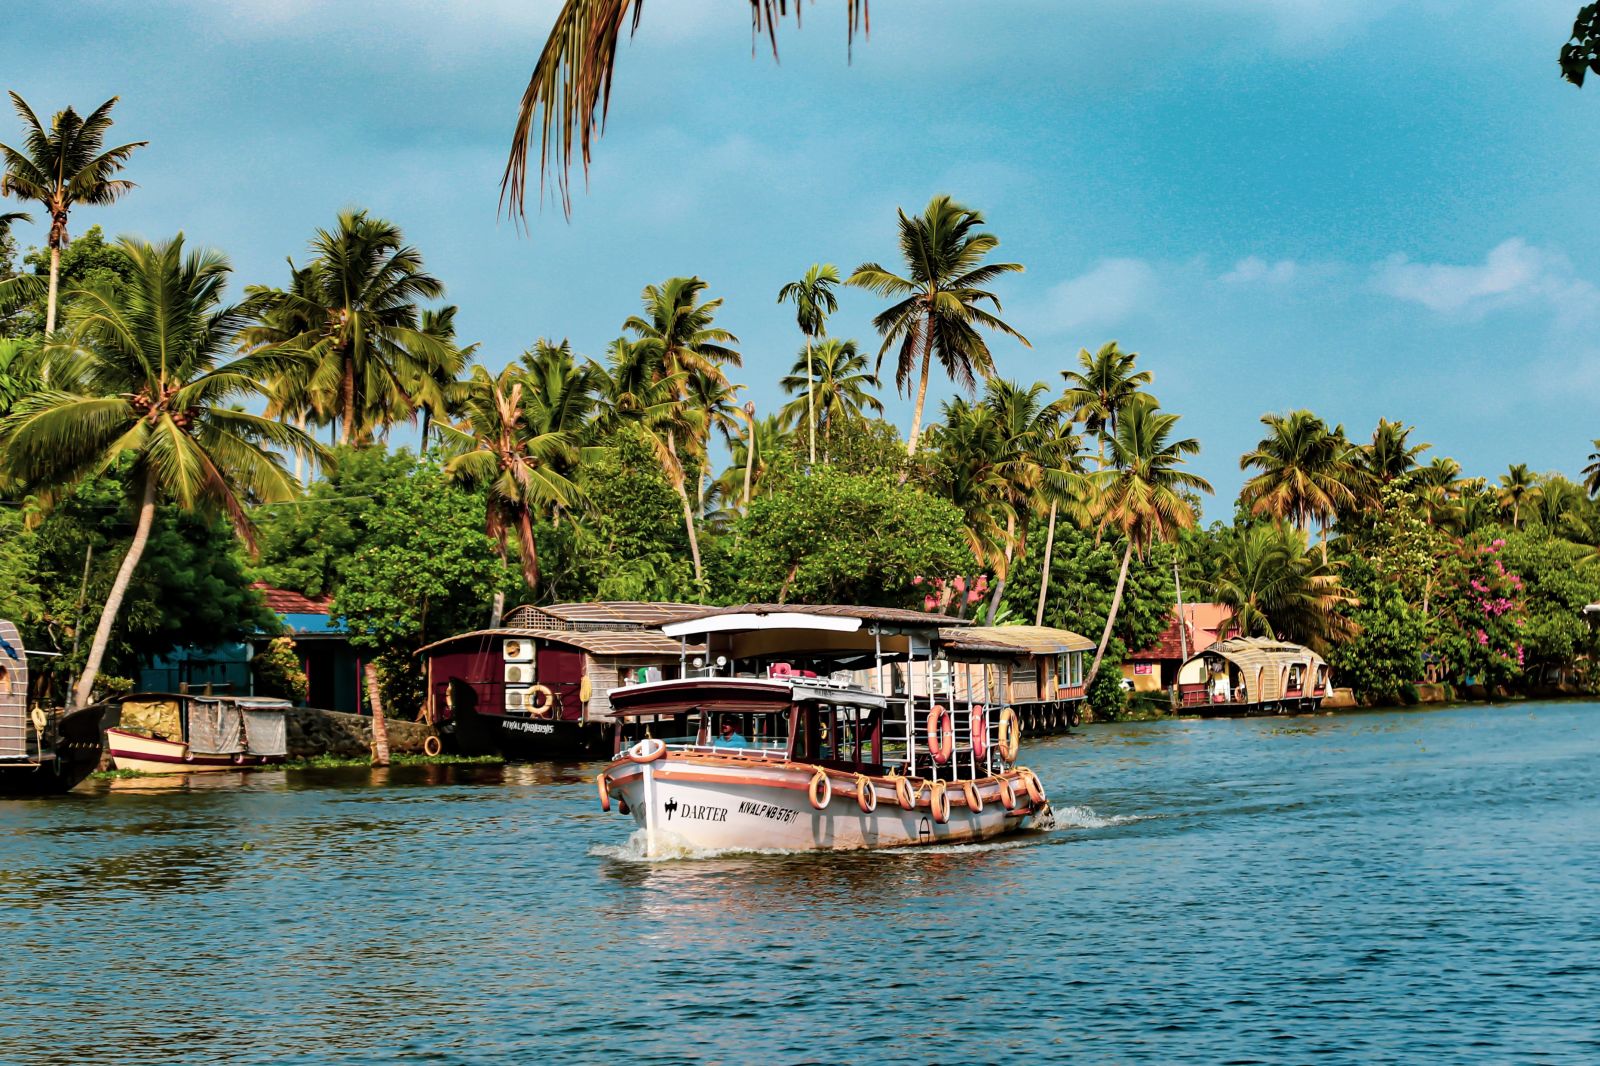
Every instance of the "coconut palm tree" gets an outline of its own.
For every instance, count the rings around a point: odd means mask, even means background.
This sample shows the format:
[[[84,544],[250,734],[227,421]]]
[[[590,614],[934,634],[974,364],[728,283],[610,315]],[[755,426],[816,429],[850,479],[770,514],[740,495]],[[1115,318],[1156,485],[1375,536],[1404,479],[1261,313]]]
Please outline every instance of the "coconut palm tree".
[[[502,562],[506,559],[508,531],[514,531],[518,541],[522,574],[531,591],[539,587],[539,566],[533,523],[559,509],[572,509],[582,497],[571,475],[578,464],[591,399],[581,377],[589,372],[574,368],[568,352],[564,365],[559,355],[545,356],[541,374],[531,374],[522,364],[513,363],[494,376],[481,366],[473,368],[461,428],[440,421],[434,427],[450,456],[443,470],[450,479],[486,493],[485,533],[493,540]]]
[[[809,415],[823,428],[823,462],[829,461],[833,425],[861,421],[868,411],[881,415],[884,407],[872,392],[879,384],[877,376],[867,371],[867,356],[860,351],[855,341],[828,338],[812,349],[809,343],[804,354],[797,359],[789,375],[781,379],[780,385],[786,393],[793,394],[804,388],[808,393],[803,400],[799,397],[784,406],[780,415],[792,425],[797,425]]]
[[[644,0],[564,0],[522,98],[502,183],[501,202],[520,218],[525,209],[529,157],[536,125],[539,131],[539,169],[541,194],[547,173],[553,168],[562,206],[570,211],[568,180],[575,147],[586,172],[594,138],[601,132],[609,105],[611,81],[624,28],[637,32]],[[791,0],[748,0],[754,37],[767,36],[776,57],[776,30],[781,17],[788,12]],[[857,30],[866,27],[867,0],[845,0],[848,35],[852,43]],[[801,6],[797,0],[792,4],[798,25]]]
[[[1239,461],[1242,470],[1257,469],[1261,471],[1245,483],[1239,500],[1254,514],[1287,519],[1304,532],[1313,520],[1322,524],[1325,555],[1327,526],[1342,512],[1356,506],[1361,495],[1352,486],[1361,476],[1355,462],[1357,451],[1345,438],[1342,426],[1329,430],[1325,423],[1309,411],[1297,410],[1286,415],[1266,414],[1261,419],[1269,434]]]
[[[989,624],[994,624],[1015,556],[1024,550],[1028,517],[1036,508],[1045,472],[1043,460],[1065,409],[1061,401],[1047,402],[1044,398],[1050,387],[1040,381],[1026,387],[1001,379],[992,379],[987,383],[983,403],[992,413],[999,433],[995,467],[1004,484],[1007,507],[1004,552],[1000,558],[989,608]]]
[[[1085,685],[1094,684],[1122,601],[1130,562],[1135,552],[1142,556],[1155,541],[1173,541],[1182,530],[1194,527],[1196,515],[1184,492],[1211,492],[1211,485],[1203,478],[1181,468],[1187,455],[1197,454],[1200,446],[1194,438],[1173,439],[1179,415],[1161,412],[1152,399],[1140,397],[1120,410],[1116,433],[1109,441],[1108,468],[1093,475],[1099,490],[1094,508],[1101,533],[1117,532],[1126,542],[1110,610]]]
[[[11,91],[12,104],[26,126],[23,150],[0,144],[5,166],[0,179],[0,196],[9,195],[39,203],[52,220],[46,242],[51,254],[45,333],[52,333],[56,327],[61,250],[68,241],[67,227],[71,210],[78,205],[108,205],[136,186],[130,181],[114,177],[136,150],[149,142],[133,142],[108,149],[104,147],[105,136],[112,124],[111,112],[118,98],[109,99],[85,118],[69,107],[53,116],[48,131],[21,95]]]
[[[444,383],[455,379],[466,359],[454,342],[424,328],[419,300],[442,297],[444,285],[425,270],[420,252],[407,245],[398,226],[360,210],[342,211],[333,230],[319,229],[310,244],[314,256],[302,278],[291,262],[291,288],[252,287],[249,291],[260,303],[260,322],[299,323],[304,330],[272,343],[274,350],[298,354],[308,363],[303,390],[318,418],[338,424],[340,445],[370,443],[377,429],[424,407],[437,418],[445,411]]]
[[[103,608],[74,697],[77,706],[88,702],[128,585],[147,544],[157,505],[167,499],[183,509],[225,514],[252,549],[255,539],[244,501],[275,502],[296,498],[297,488],[277,451],[298,452],[324,459],[324,450],[298,429],[234,407],[234,401],[265,398],[263,382],[280,371],[283,356],[260,351],[225,361],[249,315],[243,307],[222,303],[229,267],[225,258],[213,252],[187,252],[181,237],[156,245],[125,239],[117,245],[130,264],[130,278],[121,285],[98,284],[71,291],[64,332],[53,337],[46,352],[73,363],[84,391],[44,388],[21,402],[0,428],[1,451],[11,474],[30,485],[63,487],[91,474],[113,471],[125,478],[138,507],[134,535]]]
[[[1583,485],[1586,492],[1592,497],[1600,493],[1600,439],[1596,439],[1591,442],[1594,449],[1588,456],[1589,463],[1582,470],[1584,477]]]
[[[921,366],[907,448],[908,457],[915,455],[927,391],[931,363],[936,357],[949,377],[968,391],[975,386],[975,374],[987,378],[993,375],[993,358],[978,327],[996,330],[1029,345],[1027,339],[999,318],[1000,300],[984,287],[1004,274],[1023,271],[1021,264],[983,262],[999,243],[999,238],[978,228],[986,224],[980,214],[940,194],[915,218],[898,211],[901,253],[906,261],[907,276],[898,275],[871,261],[856,268],[847,283],[897,301],[873,318],[874,325],[884,340],[878,356],[879,366],[891,346],[899,345],[895,384],[903,393],[909,391],[912,378]]]
[[[1237,633],[1291,640],[1324,652],[1334,640],[1353,636],[1351,623],[1337,608],[1356,602],[1342,586],[1335,565],[1309,550],[1305,533],[1279,518],[1238,529],[1220,539],[1212,575],[1200,585],[1213,601],[1229,607],[1232,627]]]
[[[780,304],[790,300],[795,304],[797,324],[805,337],[808,439],[809,443],[809,462],[814,465],[816,461],[816,429],[817,423],[811,355],[813,344],[826,333],[826,317],[838,309],[833,289],[840,281],[837,269],[833,264],[812,264],[801,279],[787,283],[780,290],[777,299]]]
[[[967,543],[977,564],[985,570],[1000,568],[1008,545],[1007,527],[1016,528],[1013,495],[1002,466],[1005,454],[1005,431],[994,408],[984,403],[970,403],[958,396],[943,405],[944,421],[931,427],[928,434],[939,457],[935,480],[939,492],[961,512]]]
[[[726,500],[740,499],[747,509],[751,500],[769,492],[772,484],[769,475],[778,456],[792,445],[792,436],[788,421],[778,414],[756,419],[753,404],[746,404],[746,432],[730,443],[730,464],[716,481],[717,495]]]
[[[637,339],[626,350],[631,367],[644,369],[651,382],[665,387],[667,395],[686,408],[693,376],[704,378],[703,386],[728,384],[723,367],[742,365],[739,353],[730,346],[739,342],[732,333],[713,324],[722,300],[700,300],[708,284],[698,277],[675,277],[660,285],[648,285],[642,292],[643,314],[630,316],[622,327]],[[686,437],[681,430],[692,422],[699,426],[703,421],[685,410],[673,418],[655,421],[664,432],[659,441],[668,455],[662,456],[664,469],[680,497],[697,583],[704,580],[693,506],[687,490],[682,447],[696,440],[703,427]],[[661,402],[659,394],[651,402]]]
[[[1100,444],[1099,454],[1103,465],[1106,440],[1115,434],[1118,413],[1141,389],[1153,383],[1153,375],[1147,371],[1135,371],[1137,353],[1123,353],[1114,339],[1104,345],[1092,356],[1085,347],[1078,352],[1079,369],[1061,371],[1067,387],[1063,397],[1075,421],[1083,423],[1086,431],[1095,434]]]
[[[1063,511],[1074,524],[1084,527],[1090,525],[1094,486],[1084,468],[1081,436],[1073,432],[1074,423],[1063,416],[1050,429],[1039,445],[1039,459],[1042,475],[1037,497],[1048,503],[1047,533],[1042,563],[1040,588],[1034,625],[1042,625],[1051,577],[1053,550],[1058,513]]]
[[[700,429],[691,442],[693,450],[692,456],[698,469],[697,477],[698,509],[700,516],[707,514],[707,491],[713,480],[709,471],[709,452],[712,435],[718,435],[731,450],[740,434],[743,413],[737,400],[743,386],[712,378],[703,374],[690,375],[688,402],[699,415]]]
[[[1369,444],[1362,447],[1356,458],[1362,470],[1375,482],[1387,483],[1406,476],[1418,463],[1420,455],[1431,447],[1427,442],[1413,446],[1408,443],[1414,427],[1380,418]]]

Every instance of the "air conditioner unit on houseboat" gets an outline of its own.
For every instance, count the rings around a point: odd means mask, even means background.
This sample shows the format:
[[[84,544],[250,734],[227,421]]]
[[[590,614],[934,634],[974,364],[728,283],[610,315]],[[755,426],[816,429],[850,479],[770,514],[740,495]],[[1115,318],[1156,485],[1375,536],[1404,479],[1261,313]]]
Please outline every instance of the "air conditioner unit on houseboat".
[[[507,688],[505,692],[505,711],[510,714],[522,714],[529,713],[533,703],[529,688]]]
[[[534,665],[530,662],[507,662],[504,666],[504,680],[507,685],[530,685],[536,680]]]
[[[525,638],[514,638],[503,641],[503,657],[506,662],[532,662],[535,656],[535,647],[533,641]]]

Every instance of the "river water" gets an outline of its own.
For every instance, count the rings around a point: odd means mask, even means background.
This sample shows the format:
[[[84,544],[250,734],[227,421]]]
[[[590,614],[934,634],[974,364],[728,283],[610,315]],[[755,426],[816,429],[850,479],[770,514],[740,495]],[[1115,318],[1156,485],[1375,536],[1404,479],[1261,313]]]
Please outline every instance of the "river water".
[[[243,775],[180,783],[94,782],[58,800],[0,802],[0,1060],[9,1063],[518,1063],[542,1060],[756,1062],[1600,1062],[1600,705],[1558,703],[1269,720],[1096,726],[1027,748],[1061,815],[1062,828],[991,845],[891,854],[720,857],[649,862],[626,859],[629,819],[599,812],[588,767],[417,768]]]

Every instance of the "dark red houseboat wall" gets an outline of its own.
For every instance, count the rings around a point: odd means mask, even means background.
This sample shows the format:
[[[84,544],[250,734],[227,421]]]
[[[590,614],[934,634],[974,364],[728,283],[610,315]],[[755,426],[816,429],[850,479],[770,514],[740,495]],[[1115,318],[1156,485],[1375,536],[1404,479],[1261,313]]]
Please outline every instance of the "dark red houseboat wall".
[[[583,714],[580,685],[584,672],[584,654],[579,650],[544,641],[538,641],[536,673],[539,682],[551,690],[555,704],[557,718],[568,721],[581,721]]]
[[[485,715],[504,716],[504,664],[501,648],[501,638],[483,637],[455,642],[430,654],[430,691],[437,720],[446,721],[471,711]]]

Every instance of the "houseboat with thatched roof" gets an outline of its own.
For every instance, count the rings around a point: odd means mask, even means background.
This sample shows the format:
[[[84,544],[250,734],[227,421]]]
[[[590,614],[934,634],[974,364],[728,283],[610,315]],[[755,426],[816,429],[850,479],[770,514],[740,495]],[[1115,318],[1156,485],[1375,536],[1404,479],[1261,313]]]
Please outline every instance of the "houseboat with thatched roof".
[[[1264,637],[1235,637],[1215,643],[1187,659],[1178,671],[1177,712],[1205,716],[1256,716],[1303,713],[1317,710],[1331,690],[1330,667],[1320,655],[1305,646]]]
[[[686,651],[681,641],[662,635],[659,625],[706,608],[672,603],[614,602],[518,607],[507,616],[503,626],[456,635],[421,648],[425,686],[424,718],[437,729],[450,749],[465,754],[498,754],[513,759],[571,758],[609,754],[614,726],[608,693],[628,681],[643,682],[677,676]]]
[[[34,703],[35,686],[27,657],[42,654],[28,651],[15,624],[0,619],[0,796],[35,796],[68,791],[95,770],[101,755],[100,708],[91,707],[68,711],[48,710]]]
[[[596,780],[602,807],[631,814],[645,855],[704,850],[838,850],[976,841],[1041,824],[1050,816],[1043,785],[1029,769],[1017,766],[1021,731],[1015,710],[957,696],[950,679],[943,632],[965,626],[959,619],[889,608],[748,604],[709,610],[661,626],[661,635],[681,642],[679,676],[627,683],[608,694],[615,721],[615,756]],[[998,655],[1000,645],[972,642],[969,654]]]

